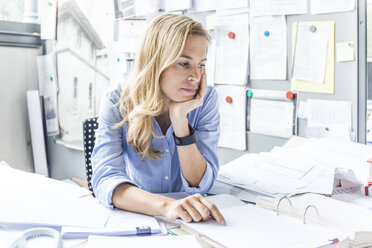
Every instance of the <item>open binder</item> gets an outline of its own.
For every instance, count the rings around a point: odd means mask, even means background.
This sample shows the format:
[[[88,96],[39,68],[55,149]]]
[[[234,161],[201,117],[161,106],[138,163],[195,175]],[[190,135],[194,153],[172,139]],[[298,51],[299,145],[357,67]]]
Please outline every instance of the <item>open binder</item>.
[[[224,202],[232,202],[234,197],[230,195],[219,195],[214,197],[221,198],[217,202],[210,200],[216,204],[225,218],[227,225],[223,226],[219,225],[215,220],[209,220],[205,222],[193,223],[188,223],[182,222],[181,227],[185,230],[195,234],[203,240],[209,243],[214,247],[230,247],[237,248],[241,247],[268,248],[276,248],[281,247],[291,248],[298,247],[305,248],[326,246],[337,242],[337,232],[330,231],[326,228],[320,225],[308,224],[304,225],[300,220],[289,215],[282,214],[278,215],[274,212],[251,204],[236,204],[233,206],[224,206],[219,203]]]
[[[368,247],[372,246],[372,214],[369,210],[359,206],[337,200],[321,195],[309,193],[307,194],[299,195],[288,198],[283,196],[281,199],[257,196],[256,201],[257,206],[274,211],[278,215],[285,215],[294,217],[304,224],[317,226],[320,228],[324,228],[335,234],[335,237],[339,240],[338,247]]]

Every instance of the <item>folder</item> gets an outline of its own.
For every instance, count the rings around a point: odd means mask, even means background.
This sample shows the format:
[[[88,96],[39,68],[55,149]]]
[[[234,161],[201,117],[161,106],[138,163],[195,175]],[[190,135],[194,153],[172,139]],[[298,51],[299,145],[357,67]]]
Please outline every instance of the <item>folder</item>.
[[[372,245],[372,212],[365,208],[352,204],[340,201],[321,195],[309,193],[307,194],[294,196],[289,198],[285,197],[280,199],[276,198],[271,198],[258,196],[256,200],[257,206],[266,209],[271,210],[278,215],[285,215],[290,216],[307,225],[314,225],[320,228],[324,228],[336,234],[337,238],[340,242],[341,247],[368,247]]]

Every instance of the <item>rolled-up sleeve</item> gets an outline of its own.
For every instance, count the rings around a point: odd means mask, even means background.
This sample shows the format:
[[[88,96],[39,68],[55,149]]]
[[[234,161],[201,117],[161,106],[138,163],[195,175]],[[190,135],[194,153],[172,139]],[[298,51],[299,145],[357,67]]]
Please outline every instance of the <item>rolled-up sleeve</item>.
[[[219,169],[218,152],[218,142],[220,134],[220,118],[218,106],[218,95],[213,87],[209,87],[209,94],[207,94],[204,100],[203,106],[200,107],[200,111],[198,117],[194,123],[194,127],[196,131],[197,141],[198,139],[197,145],[198,149],[203,156],[206,161],[206,169],[198,187],[191,187],[187,181],[181,173],[182,182],[185,190],[187,193],[192,194],[198,193],[203,194],[207,193],[213,185],[217,175]]]
[[[91,159],[93,169],[92,182],[93,190],[96,196],[102,204],[109,208],[113,208],[112,199],[113,190],[121,183],[132,183],[130,178],[126,173],[123,152],[123,128],[113,128],[114,125],[122,120],[122,119],[119,109],[116,104],[121,96],[117,89],[106,93],[102,100],[98,120],[98,127],[95,133],[96,137],[95,144],[92,154]]]

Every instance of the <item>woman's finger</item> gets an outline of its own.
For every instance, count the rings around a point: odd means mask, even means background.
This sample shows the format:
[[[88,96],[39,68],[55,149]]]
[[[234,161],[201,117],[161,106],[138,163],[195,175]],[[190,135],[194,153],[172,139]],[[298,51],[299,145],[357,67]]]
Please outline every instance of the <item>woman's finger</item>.
[[[226,225],[226,222],[223,216],[216,206],[216,205],[207,200],[203,197],[200,197],[199,199],[201,203],[209,209],[212,216],[220,225]]]

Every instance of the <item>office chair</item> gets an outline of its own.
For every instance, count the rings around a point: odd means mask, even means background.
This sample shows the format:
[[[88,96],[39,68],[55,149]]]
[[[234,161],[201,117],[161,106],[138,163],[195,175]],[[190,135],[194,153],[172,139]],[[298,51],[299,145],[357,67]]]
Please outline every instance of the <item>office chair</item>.
[[[95,141],[95,132],[98,127],[97,118],[96,116],[95,118],[91,118],[84,121],[83,124],[83,134],[84,148],[85,162],[87,179],[88,185],[88,189],[93,192],[93,190],[91,182],[92,172],[91,155],[94,147]]]

